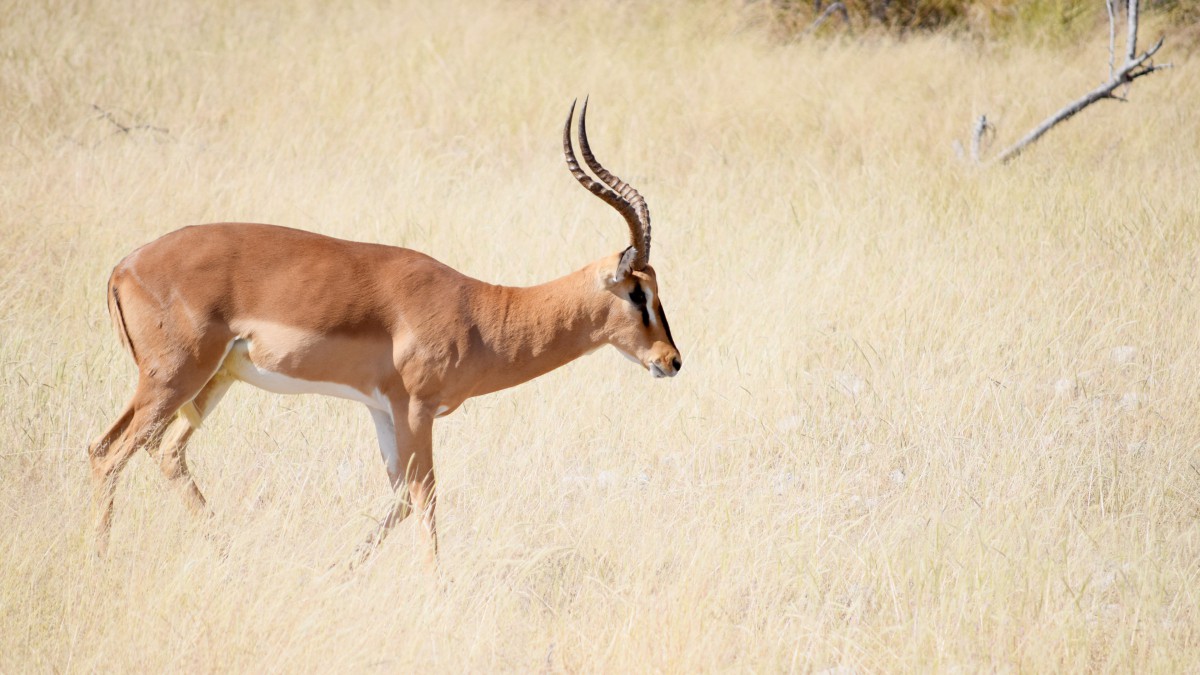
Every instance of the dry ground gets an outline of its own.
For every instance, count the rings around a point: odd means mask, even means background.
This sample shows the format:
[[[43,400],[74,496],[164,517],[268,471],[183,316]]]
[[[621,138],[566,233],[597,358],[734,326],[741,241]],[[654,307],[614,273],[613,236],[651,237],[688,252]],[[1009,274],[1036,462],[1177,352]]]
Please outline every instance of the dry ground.
[[[0,7],[0,650],[0,671],[605,671],[1193,671],[1200,667],[1200,277],[1198,61],[1167,47],[1178,68],[1138,82],[1128,104],[1104,103],[1057,130],[1010,168],[980,172],[956,159],[951,142],[987,111],[1007,141],[1107,75],[1105,39],[1052,49],[928,39],[778,45],[733,5],[617,3],[291,3],[9,2]],[[559,156],[559,131],[572,97],[592,94],[593,142],[602,161],[643,190],[654,216],[654,261],[686,367],[675,381],[655,381],[608,349],[514,390],[471,401],[434,430],[441,491],[442,572],[437,580],[424,574],[412,524],[404,524],[368,570],[326,575],[367,533],[389,499],[369,417],[359,404],[310,397],[282,398],[236,386],[192,444],[192,465],[231,547],[223,558],[144,456],[124,473],[110,560],[89,561],[86,443],[109,423],[132,388],[133,364],[118,344],[105,309],[104,283],[111,266],[133,247],[184,224],[229,219],[265,221],[421,249],[479,278],[518,285],[551,279],[624,246],[624,223],[572,181]]]

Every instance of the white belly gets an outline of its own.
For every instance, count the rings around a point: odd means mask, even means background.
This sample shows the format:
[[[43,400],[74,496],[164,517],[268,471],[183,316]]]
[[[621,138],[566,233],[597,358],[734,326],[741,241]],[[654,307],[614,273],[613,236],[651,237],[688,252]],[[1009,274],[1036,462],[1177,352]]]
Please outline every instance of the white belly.
[[[390,412],[390,407],[378,389],[369,394],[347,384],[299,379],[277,372],[261,368],[250,359],[250,341],[242,338],[234,339],[222,369],[234,378],[270,392],[282,394],[317,394],[331,396],[356,401],[378,410]]]

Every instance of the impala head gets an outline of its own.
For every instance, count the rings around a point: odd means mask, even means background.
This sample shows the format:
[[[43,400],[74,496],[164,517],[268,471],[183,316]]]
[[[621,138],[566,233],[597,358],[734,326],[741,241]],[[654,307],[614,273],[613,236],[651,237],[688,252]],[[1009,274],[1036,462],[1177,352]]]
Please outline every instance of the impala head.
[[[595,263],[597,283],[607,308],[606,339],[628,358],[642,365],[655,377],[674,377],[682,367],[681,355],[674,342],[659,296],[656,274],[648,262],[651,238],[650,216],[644,199],[635,189],[605,169],[596,159],[591,151],[586,134],[586,99],[579,120],[579,136],[580,148],[585,163],[603,183],[597,182],[582,170],[575,156],[570,131],[575,105],[573,104],[564,128],[563,149],[570,172],[584,187],[618,211],[629,225],[631,242],[627,249]]]

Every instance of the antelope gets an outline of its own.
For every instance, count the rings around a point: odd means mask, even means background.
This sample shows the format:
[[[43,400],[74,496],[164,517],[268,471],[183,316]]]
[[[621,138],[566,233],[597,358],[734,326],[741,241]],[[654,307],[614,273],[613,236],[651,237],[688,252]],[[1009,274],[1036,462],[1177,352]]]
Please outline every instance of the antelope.
[[[358,401],[369,409],[395,501],[350,563],[363,562],[380,544],[394,525],[418,511],[428,563],[437,558],[436,494],[432,447],[433,420],[453,413],[467,399],[522,384],[608,344],[658,378],[675,376],[683,365],[659,298],[657,275],[649,263],[652,224],[644,197],[597,162],[587,141],[585,100],[578,122],[578,141],[583,160],[599,182],[580,168],[571,139],[574,102],[563,130],[563,151],[570,174],[586,189],[619,212],[630,228],[630,246],[548,283],[524,288],[493,285],[467,276],[420,252],[398,247],[341,240],[306,231],[265,224],[223,223],[183,227],[140,247],[117,264],[108,280],[107,306],[119,338],[139,369],[135,392],[115,422],[89,446],[95,517],[95,553],[103,558],[109,542],[117,477],[139,447],[146,450],[195,516],[212,515],[189,470],[184,453],[189,439],[236,380],[280,394],[316,393]]]

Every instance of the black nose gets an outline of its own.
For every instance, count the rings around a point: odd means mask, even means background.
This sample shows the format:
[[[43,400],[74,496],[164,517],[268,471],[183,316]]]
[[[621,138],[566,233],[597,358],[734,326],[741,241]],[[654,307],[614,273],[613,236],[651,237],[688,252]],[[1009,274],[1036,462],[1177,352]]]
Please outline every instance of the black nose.
[[[682,364],[681,360],[677,357],[672,359],[672,365],[675,371],[677,372],[681,370]]]

